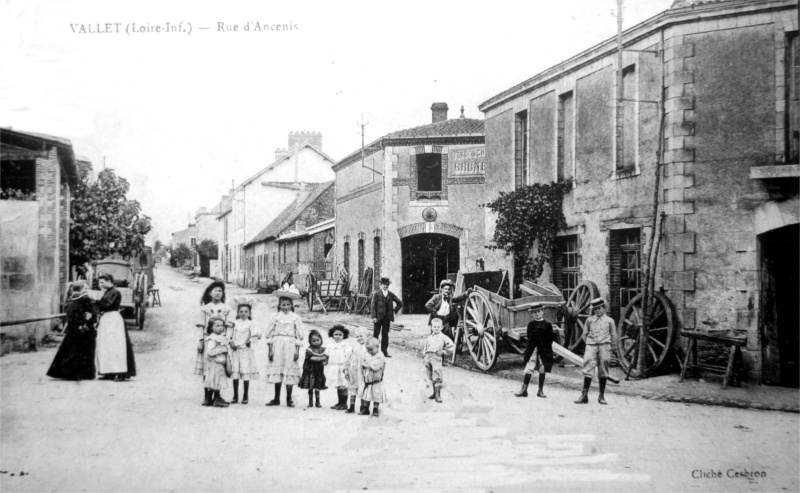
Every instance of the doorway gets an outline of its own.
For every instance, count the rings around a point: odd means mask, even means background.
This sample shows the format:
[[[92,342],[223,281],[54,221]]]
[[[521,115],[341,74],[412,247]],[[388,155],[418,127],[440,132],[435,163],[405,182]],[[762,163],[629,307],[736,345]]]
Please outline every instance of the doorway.
[[[800,250],[800,225],[794,224],[759,235],[761,258],[761,330],[763,359],[762,372],[764,384],[792,387],[799,387],[800,367],[797,362],[800,358],[800,333],[798,329],[800,322],[797,305],[800,294],[798,283],[798,272],[800,265],[798,254]]]
[[[459,238],[433,233],[428,233],[411,236],[401,239],[403,292],[402,297],[404,304],[404,313],[411,314],[417,314],[426,313],[424,305],[438,290],[439,282],[449,276],[454,280],[459,268]]]

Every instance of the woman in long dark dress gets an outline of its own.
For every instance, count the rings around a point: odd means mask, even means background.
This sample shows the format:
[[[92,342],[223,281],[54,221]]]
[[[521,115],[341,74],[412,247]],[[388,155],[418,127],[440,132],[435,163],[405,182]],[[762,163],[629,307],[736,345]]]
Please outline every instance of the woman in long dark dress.
[[[102,298],[95,303],[101,312],[98,330],[96,350],[97,358],[97,370],[104,380],[115,379],[120,382],[136,375],[135,361],[131,343],[123,320],[119,312],[121,301],[121,293],[113,286],[113,277],[109,274],[101,274],[98,278],[99,285],[104,291]]]
[[[49,377],[71,380],[91,380],[95,378],[95,348],[96,326],[98,318],[93,302],[88,295],[88,283],[84,281],[78,281],[70,287],[70,301],[66,308],[67,324],[64,338],[47,373]]]

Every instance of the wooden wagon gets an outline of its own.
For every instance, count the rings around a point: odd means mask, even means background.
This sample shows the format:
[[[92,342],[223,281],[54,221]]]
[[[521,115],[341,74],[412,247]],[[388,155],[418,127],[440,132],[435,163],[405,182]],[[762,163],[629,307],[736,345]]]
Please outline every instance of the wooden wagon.
[[[458,325],[453,335],[456,342],[456,353],[465,345],[477,367],[485,371],[492,369],[498,358],[501,340],[517,354],[523,354],[527,343],[527,325],[533,318],[529,310],[533,303],[544,303],[544,318],[553,324],[555,330],[560,334],[562,330],[558,320],[558,312],[564,303],[563,297],[557,287],[550,285],[542,285],[526,281],[520,288],[524,296],[514,299],[509,273],[505,271],[490,271],[473,273],[459,274],[456,286],[456,292],[463,292],[471,287],[475,287],[466,300],[463,312],[463,322]],[[555,341],[552,347],[555,353],[577,364],[582,364],[582,358]]]
[[[122,298],[120,309],[121,316],[126,319],[132,319],[139,330],[143,330],[146,316],[148,284],[148,277],[145,271],[136,272],[129,261],[116,259],[103,259],[93,263],[94,273],[92,288],[97,289],[97,277],[104,273],[111,274],[114,279],[114,284],[120,293]]]
[[[497,361],[500,341],[517,353],[522,354],[526,347],[527,324],[532,318],[529,308],[535,301],[545,304],[544,318],[553,324],[562,343],[553,343],[553,352],[578,365],[582,365],[586,333],[586,321],[591,314],[591,300],[600,296],[596,284],[587,280],[578,285],[566,301],[557,287],[551,284],[540,284],[524,281],[519,287],[522,296],[514,300],[509,273],[502,271],[459,274],[456,292],[463,292],[470,287],[476,287],[465,303],[462,320],[453,336],[457,354],[465,344],[476,365],[484,371],[490,370]],[[646,376],[661,368],[667,361],[674,341],[680,329],[675,309],[669,299],[661,293],[653,293],[653,315],[648,323],[646,351],[643,368],[638,368],[639,341],[644,333],[645,319],[642,313],[642,294],[635,296],[621,311],[618,324],[617,361],[623,370],[636,376]]]
[[[339,311],[344,311],[348,309],[351,300],[349,291],[350,281],[346,271],[335,279],[319,279],[312,273],[308,274],[306,281],[306,300],[309,310],[313,312],[314,303],[318,304],[326,315],[328,310],[334,308]]]

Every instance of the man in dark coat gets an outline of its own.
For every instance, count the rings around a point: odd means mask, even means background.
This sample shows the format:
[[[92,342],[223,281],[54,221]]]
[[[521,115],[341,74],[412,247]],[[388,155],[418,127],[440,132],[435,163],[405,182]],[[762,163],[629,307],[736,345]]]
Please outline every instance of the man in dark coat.
[[[457,296],[452,296],[455,287],[451,280],[445,279],[440,282],[440,293],[435,295],[424,305],[429,313],[429,318],[428,325],[430,325],[433,318],[436,317],[442,319],[443,323],[443,328],[442,332],[452,339],[454,334],[452,330],[458,323],[459,317],[457,304],[465,300],[473,289],[471,288],[461,295]]]
[[[373,336],[378,339],[380,334],[381,350],[385,357],[392,357],[388,354],[389,334],[390,324],[394,319],[395,314],[399,312],[403,306],[402,301],[393,293],[389,290],[390,280],[386,277],[382,277],[380,281],[381,289],[377,291],[373,294],[371,308],[372,320],[374,325]]]

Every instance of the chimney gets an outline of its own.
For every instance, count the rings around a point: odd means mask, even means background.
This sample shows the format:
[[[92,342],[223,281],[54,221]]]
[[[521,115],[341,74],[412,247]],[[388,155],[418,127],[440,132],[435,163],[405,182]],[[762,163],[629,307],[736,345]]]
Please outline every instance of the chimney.
[[[307,143],[321,151],[322,149],[322,136],[321,132],[309,131],[302,130],[304,131],[291,131],[288,136],[288,148],[293,149],[297,146],[301,146]]]
[[[447,120],[448,105],[443,102],[437,102],[432,104],[431,108],[432,114],[432,123],[435,123]]]
[[[288,150],[284,148],[276,148],[275,151],[275,161],[277,161],[284,157],[288,154]]]

